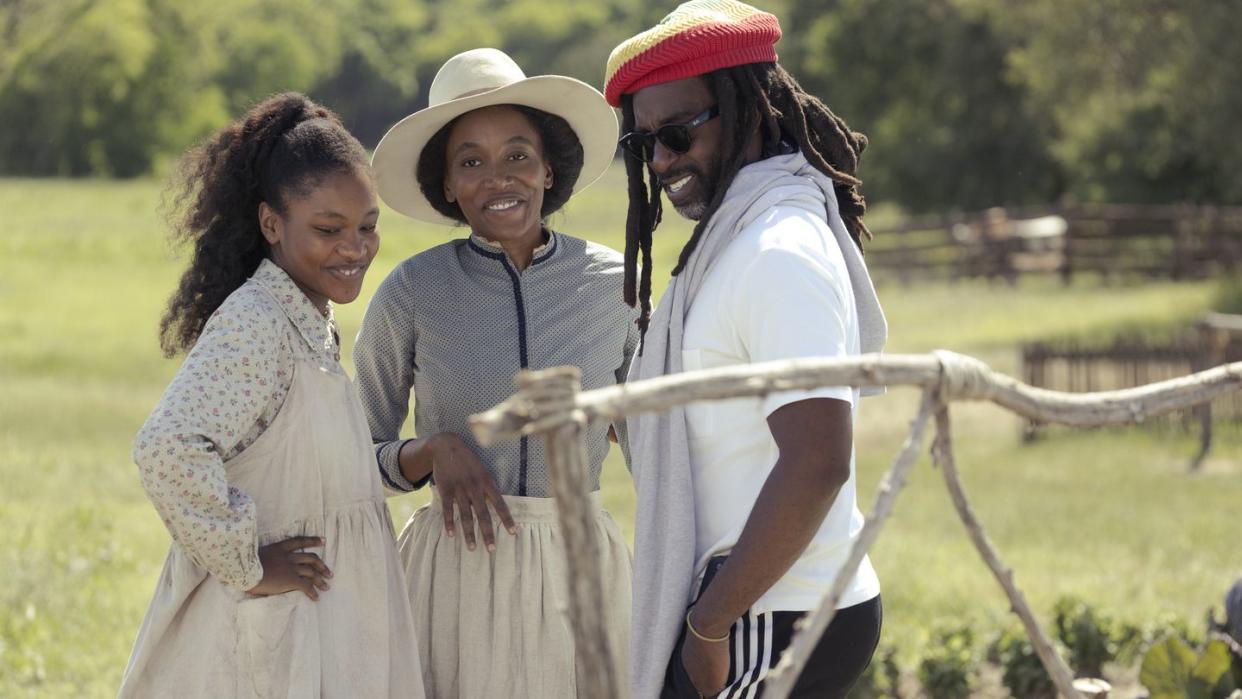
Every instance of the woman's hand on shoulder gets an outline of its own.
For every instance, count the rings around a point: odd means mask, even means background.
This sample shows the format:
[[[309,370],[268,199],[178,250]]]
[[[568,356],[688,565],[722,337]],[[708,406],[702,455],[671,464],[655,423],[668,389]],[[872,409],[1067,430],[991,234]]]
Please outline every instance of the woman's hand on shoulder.
[[[258,553],[263,569],[263,576],[259,583],[246,592],[254,596],[267,596],[300,590],[312,600],[318,600],[320,591],[326,591],[330,588],[327,579],[332,577],[332,572],[318,555],[302,551],[307,548],[322,547],[325,541],[318,537],[294,537],[261,547]]]
[[[459,514],[463,536],[469,549],[474,551],[476,544],[475,519],[485,546],[489,552],[495,550],[495,528],[488,505],[494,507],[501,522],[511,535],[516,533],[516,526],[494,479],[472,449],[457,434],[445,432],[430,436],[428,446],[432,454],[432,474],[441,499],[445,528],[450,536],[455,536],[454,506]]]

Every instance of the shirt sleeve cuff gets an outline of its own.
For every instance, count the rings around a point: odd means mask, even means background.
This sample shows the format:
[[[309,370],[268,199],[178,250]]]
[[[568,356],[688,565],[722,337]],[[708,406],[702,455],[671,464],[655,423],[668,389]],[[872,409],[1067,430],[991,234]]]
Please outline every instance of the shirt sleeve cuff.
[[[252,560],[247,567],[247,571],[245,575],[239,582],[240,589],[243,591],[248,591],[252,589],[260,583],[264,575],[264,570],[258,555],[258,546],[256,541],[252,556]]]
[[[780,408],[795,402],[811,399],[822,398],[841,400],[852,405],[854,401],[853,389],[848,386],[839,386],[837,387],[825,387],[809,391],[803,390],[786,391],[771,394],[764,399],[763,408],[763,415],[769,416]]]
[[[408,493],[423,487],[428,481],[430,476],[414,483],[405,478],[400,468],[399,455],[401,449],[409,440],[396,440],[377,445],[376,450],[379,471],[385,488],[395,493]]]
[[[191,555],[195,563],[217,577],[225,586],[241,592],[248,592],[260,583],[264,575],[264,570],[258,554],[258,540],[254,537],[248,547],[240,546],[241,550],[237,551],[239,559],[218,570],[210,570]]]

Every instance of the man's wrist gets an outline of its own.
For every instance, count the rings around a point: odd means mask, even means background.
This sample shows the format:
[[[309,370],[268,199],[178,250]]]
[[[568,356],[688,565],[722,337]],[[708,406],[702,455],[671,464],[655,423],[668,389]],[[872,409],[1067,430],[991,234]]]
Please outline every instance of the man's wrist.
[[[736,619],[728,619],[724,615],[713,613],[711,609],[701,604],[696,604],[690,611],[687,617],[688,622],[692,625],[694,630],[703,636],[714,638],[724,637],[728,635]]]

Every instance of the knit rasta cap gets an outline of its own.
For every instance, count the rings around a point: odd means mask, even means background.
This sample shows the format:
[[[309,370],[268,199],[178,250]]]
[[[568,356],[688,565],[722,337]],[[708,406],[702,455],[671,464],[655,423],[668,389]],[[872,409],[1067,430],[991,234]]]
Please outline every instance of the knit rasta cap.
[[[654,27],[627,40],[614,49],[607,62],[604,96],[612,106],[619,107],[622,95],[635,93],[645,87],[678,80],[724,68],[751,63],[776,62],[777,56],[774,45],[782,37],[778,19],[771,14],[734,0],[691,0],[680,5]]]

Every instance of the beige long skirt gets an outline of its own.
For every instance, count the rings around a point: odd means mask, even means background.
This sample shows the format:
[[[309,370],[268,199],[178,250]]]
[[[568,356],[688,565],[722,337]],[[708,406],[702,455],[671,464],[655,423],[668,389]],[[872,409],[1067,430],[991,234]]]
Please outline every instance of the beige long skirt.
[[[577,695],[574,645],[567,615],[567,563],[553,499],[511,496],[504,497],[517,525],[515,536],[500,528],[496,537],[496,550],[490,554],[480,541],[473,552],[467,548],[459,529],[452,538],[445,531],[441,503],[437,493],[432,503],[415,512],[399,538],[399,550],[406,571],[427,695],[440,699],[471,699],[489,697],[571,698]],[[629,551],[613,518],[601,508],[597,492],[591,499],[602,556],[601,566],[605,609],[601,609],[621,681],[628,677],[629,623],[631,596],[631,561]]]

